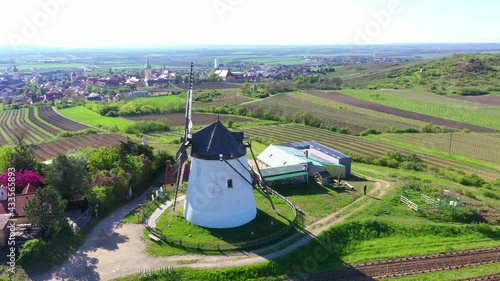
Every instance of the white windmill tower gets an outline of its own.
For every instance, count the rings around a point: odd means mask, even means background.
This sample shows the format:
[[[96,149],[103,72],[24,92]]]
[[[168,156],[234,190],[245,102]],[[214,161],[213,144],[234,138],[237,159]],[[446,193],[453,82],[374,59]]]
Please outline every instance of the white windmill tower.
[[[251,149],[250,142],[244,143],[244,134],[240,132],[230,132],[219,120],[208,126],[190,135],[191,131],[192,81],[193,67],[191,63],[191,73],[186,108],[186,127],[183,142],[177,154],[177,180],[173,211],[175,211],[177,197],[180,183],[182,178],[184,163],[187,159],[187,147],[191,145],[191,168],[189,176],[186,198],[184,206],[184,217],[190,222],[197,225],[210,228],[231,228],[243,225],[254,219],[257,213],[257,209],[253,192],[254,182],[259,186],[258,190],[270,199],[265,186],[258,175],[250,168],[247,158],[247,147]]]

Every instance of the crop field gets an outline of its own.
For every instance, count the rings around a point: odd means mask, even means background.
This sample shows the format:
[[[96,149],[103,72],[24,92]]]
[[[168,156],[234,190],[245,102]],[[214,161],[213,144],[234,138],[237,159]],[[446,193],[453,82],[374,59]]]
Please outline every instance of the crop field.
[[[65,131],[77,131],[89,128],[88,126],[78,123],[64,117],[57,113],[53,107],[38,107],[38,113],[41,119],[48,123],[61,129]]]
[[[419,121],[362,108],[363,107],[350,106],[332,99],[328,99],[316,95],[315,92],[293,92],[291,93],[279,94],[266,99],[245,104],[244,107],[248,110],[254,110],[260,107],[263,111],[270,107],[274,114],[281,116],[291,116],[297,112],[309,112],[314,116],[322,120],[323,124],[327,126],[335,125],[338,128],[349,127],[354,134],[359,133],[369,128],[376,129],[380,131],[387,131],[393,128],[412,128],[417,129],[427,123]]]
[[[354,136],[335,133],[327,130],[297,125],[279,125],[275,126],[267,126],[256,128],[244,129],[246,135],[253,137],[258,137],[267,140],[272,143],[285,143],[309,140],[314,140],[322,144],[349,155],[354,155],[366,157],[379,157],[383,156],[389,151],[397,151],[406,154],[410,152],[409,150],[395,146]],[[474,173],[488,180],[494,180],[500,178],[500,172],[496,170],[472,166],[467,164],[426,154],[422,153],[416,153],[423,159],[425,164],[429,166],[440,168],[452,167],[467,173]]]
[[[116,134],[96,134],[92,135],[88,135],[69,138],[41,144],[37,145],[31,147],[38,161],[44,161],[55,157],[60,154],[70,151],[75,150],[81,147],[90,147],[95,148],[105,146],[109,146],[117,144],[121,141],[126,141],[126,137]]]
[[[82,106],[75,106],[77,107],[66,108],[58,111],[59,113],[66,117],[70,118],[74,120],[97,127],[104,127],[109,129],[112,128],[116,128],[116,130],[124,130],[125,126],[133,124],[133,121],[118,117],[110,117],[102,116],[98,113],[86,108]],[[84,126],[78,123],[71,121],[72,123]],[[85,128],[89,128],[86,125]]]
[[[42,121],[40,117],[36,117],[39,116],[38,109],[38,107],[30,107],[29,109],[29,113],[28,117],[30,121],[47,132],[55,136],[61,132],[63,131],[55,126],[51,126],[49,123]]]
[[[23,109],[16,110],[0,111],[0,122],[1,126],[0,131],[0,145],[9,144],[14,144],[17,142],[17,138],[22,136],[25,143],[30,144],[41,142],[55,138],[58,132],[53,128],[48,126],[42,122],[37,117],[33,108]]]
[[[234,104],[239,104],[247,102],[252,100],[251,98],[240,96],[237,93],[238,89],[222,89],[224,90],[220,90],[221,94],[222,95],[217,96],[213,101],[200,103],[195,103],[193,106],[195,110],[198,107],[215,107]]]
[[[498,106],[491,105],[487,105],[449,98],[449,97],[430,93],[420,90],[349,90],[340,90],[342,94],[377,104],[376,108],[382,109],[387,107],[409,111],[415,114],[421,114],[441,118],[446,120],[475,125],[479,127],[485,127],[490,130],[470,130],[481,132],[494,132],[500,130],[500,111]],[[430,119],[428,121],[439,125],[440,124]]]
[[[449,98],[476,103],[479,103],[487,105],[491,105],[500,106],[500,96],[489,96],[483,95],[485,96],[448,96]]]
[[[500,134],[483,134],[461,133],[448,133],[446,134],[386,134],[374,137],[378,140],[393,143],[408,144],[413,146],[424,147],[430,150],[438,151],[442,153],[448,153],[478,159],[495,163],[500,163]]]
[[[134,121],[154,121],[163,119],[167,119],[170,126],[185,126],[186,119],[184,113],[170,113],[168,114],[162,114],[142,115],[126,117],[128,119]],[[192,120],[193,124],[200,125],[209,125],[217,120],[217,115],[215,114],[196,113],[192,113]],[[236,122],[243,122],[250,121],[253,119],[242,117],[236,116],[220,115],[219,117],[221,122],[225,122],[229,120]]]
[[[333,100],[354,106],[394,115],[425,122],[457,129],[461,130],[463,129],[467,129],[474,132],[500,132],[499,130],[484,127],[456,121],[415,112],[368,101],[355,98],[349,96],[334,92],[308,91],[309,93],[328,99],[333,99]]]
[[[162,104],[175,104],[179,103],[180,104],[184,104],[186,99],[182,98],[181,98],[177,95],[164,95],[162,96],[156,96],[140,98],[133,100],[135,101],[142,102],[140,101],[154,102]]]

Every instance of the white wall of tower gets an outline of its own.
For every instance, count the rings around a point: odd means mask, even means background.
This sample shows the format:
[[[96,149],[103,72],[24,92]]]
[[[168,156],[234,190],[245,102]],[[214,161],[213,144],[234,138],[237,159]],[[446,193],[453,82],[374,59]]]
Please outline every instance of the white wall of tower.
[[[245,176],[246,180],[244,179],[223,161],[192,158],[191,168],[184,208],[184,217],[193,224],[211,228],[229,228],[241,226],[249,222],[255,218],[257,212],[253,189],[249,172],[238,161],[248,166],[248,161],[245,155],[237,159],[227,160],[241,175]],[[228,187],[228,179],[232,180],[232,188]]]

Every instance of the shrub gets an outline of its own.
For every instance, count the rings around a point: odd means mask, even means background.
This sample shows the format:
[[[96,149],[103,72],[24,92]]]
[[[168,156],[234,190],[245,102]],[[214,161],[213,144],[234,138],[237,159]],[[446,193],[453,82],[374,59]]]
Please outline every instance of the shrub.
[[[485,196],[492,199],[500,200],[500,196],[490,191],[486,191],[483,193],[484,195]]]
[[[420,171],[424,169],[425,167],[422,160],[419,156],[414,153],[411,153],[407,155],[404,155],[398,152],[389,151],[385,156],[375,159],[375,164],[381,166],[395,168],[400,168],[408,170]]]
[[[40,239],[31,239],[26,242],[22,247],[20,251],[20,257],[22,257],[21,261],[26,264],[32,261],[35,261],[45,256],[47,249],[47,243],[44,241]]]
[[[460,177],[459,181],[457,181],[461,184],[468,186],[472,186],[479,187],[486,183],[482,178],[475,174],[472,174],[468,176],[464,176]]]
[[[421,127],[421,131],[424,133],[444,133],[456,131],[447,127],[441,126],[436,125],[432,123],[429,123]]]
[[[471,192],[472,191],[466,190],[468,191],[465,191],[464,195],[472,199],[478,200],[476,199],[478,199],[476,195]]]
[[[349,134],[351,133],[351,129],[348,127],[345,127],[338,129],[338,132],[342,134]]]
[[[420,130],[412,128],[400,129],[396,129],[395,127],[391,127],[388,131],[390,133],[420,133]]]
[[[107,112],[105,116],[110,117],[117,117],[118,115],[118,113],[116,111],[112,110],[108,112]]]
[[[81,136],[85,135],[96,134],[98,133],[97,130],[89,128],[87,129],[76,131],[66,131],[62,132],[57,135],[58,138],[65,138],[77,136]]]
[[[489,92],[487,91],[477,89],[473,88],[466,88],[461,90],[460,95],[467,96],[485,95],[489,94]]]
[[[15,183],[16,189],[16,193],[20,193],[21,190],[29,184],[30,184],[38,188],[44,179],[38,172],[31,170],[22,170],[20,171],[15,171],[14,174]],[[5,171],[4,173],[0,175],[0,183],[5,186],[8,186],[10,176],[8,171]]]
[[[381,132],[375,129],[371,128],[369,129],[367,129],[360,133],[360,136],[366,136],[372,134],[381,134]]]
[[[140,121],[130,125],[126,126],[125,129],[125,133],[133,134],[142,133],[140,134],[148,133],[164,131],[168,131],[171,129],[166,121]]]

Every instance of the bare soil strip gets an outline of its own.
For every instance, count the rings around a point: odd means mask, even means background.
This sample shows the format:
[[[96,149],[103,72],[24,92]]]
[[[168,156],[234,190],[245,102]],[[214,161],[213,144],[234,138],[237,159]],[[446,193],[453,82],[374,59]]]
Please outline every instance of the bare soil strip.
[[[449,98],[466,101],[483,104],[490,105],[500,106],[500,96],[490,96],[484,95],[486,96],[449,96]]]
[[[60,132],[60,131],[49,126],[37,119],[35,116],[34,108],[30,106],[29,111],[29,120],[39,127],[48,132],[54,135],[58,135]]]
[[[352,264],[339,270],[332,272],[314,275],[307,278],[306,280],[352,280],[358,278],[368,277],[378,279],[390,278],[439,271],[456,269],[469,266],[474,266],[500,262],[500,247],[494,247],[490,248],[482,248],[478,249],[444,252],[436,254],[420,256],[412,256],[396,259],[379,260]]]
[[[65,131],[77,131],[89,128],[88,126],[75,122],[58,114],[53,107],[40,107],[38,108],[40,118],[49,123]]]
[[[354,106],[372,110],[402,117],[427,122],[460,130],[467,129],[473,132],[486,133],[493,133],[500,132],[499,130],[479,126],[446,119],[413,112],[392,107],[371,102],[362,100],[352,97],[335,92],[329,92],[327,93],[319,91],[305,91],[308,93],[315,96]]]

